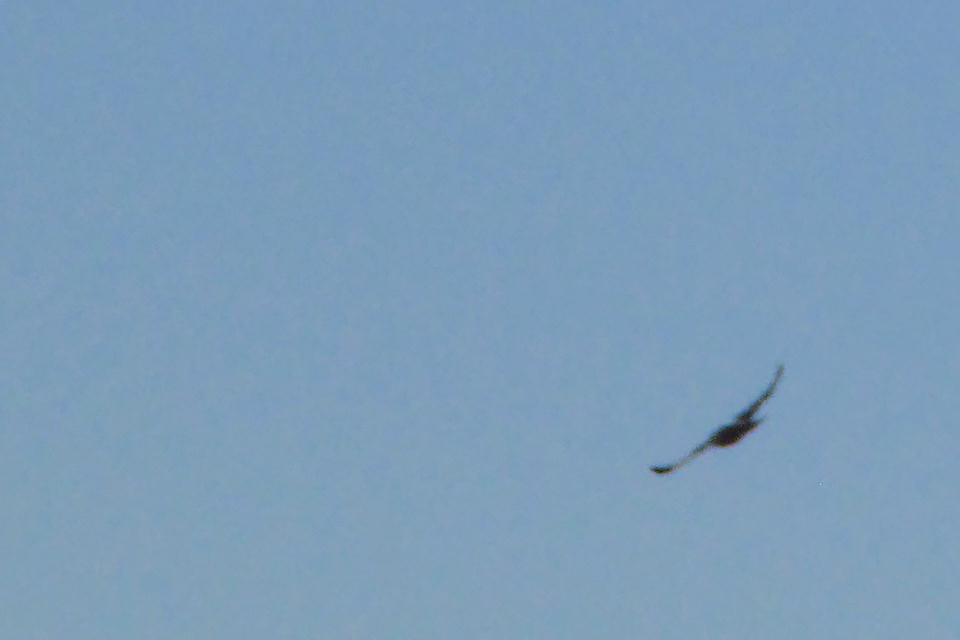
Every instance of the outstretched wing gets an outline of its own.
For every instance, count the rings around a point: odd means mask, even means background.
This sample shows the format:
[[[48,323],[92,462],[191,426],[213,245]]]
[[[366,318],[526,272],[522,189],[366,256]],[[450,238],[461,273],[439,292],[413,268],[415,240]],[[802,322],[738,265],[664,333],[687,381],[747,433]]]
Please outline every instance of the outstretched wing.
[[[711,445],[709,440],[700,445],[679,461],[669,466],[654,466],[650,467],[651,471],[660,474],[668,473],[682,466],[706,450]]]
[[[781,363],[778,367],[773,379],[765,391],[746,409],[736,417],[736,421],[747,420],[751,420],[763,403],[771,397],[784,371],[784,367]]]

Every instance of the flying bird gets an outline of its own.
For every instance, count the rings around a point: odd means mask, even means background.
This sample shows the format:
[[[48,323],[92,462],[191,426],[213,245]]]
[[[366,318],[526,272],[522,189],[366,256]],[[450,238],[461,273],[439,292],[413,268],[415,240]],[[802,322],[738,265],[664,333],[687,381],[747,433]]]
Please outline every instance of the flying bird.
[[[725,447],[735,444],[763,421],[764,417],[756,418],[753,417],[760,408],[772,395],[784,371],[782,363],[777,369],[774,377],[764,392],[746,409],[737,416],[732,423],[719,428],[703,443],[694,449],[685,457],[669,466],[650,466],[651,471],[660,474],[666,474],[682,466],[712,446]]]

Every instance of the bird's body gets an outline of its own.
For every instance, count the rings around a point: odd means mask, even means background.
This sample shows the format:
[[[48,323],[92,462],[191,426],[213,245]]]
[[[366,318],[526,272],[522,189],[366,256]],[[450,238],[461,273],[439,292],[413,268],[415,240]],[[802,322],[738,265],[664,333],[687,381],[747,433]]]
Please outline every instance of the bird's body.
[[[739,421],[720,428],[710,437],[709,441],[710,445],[723,447],[732,445],[737,442],[758,425],[762,420],[751,421]]]
[[[764,392],[746,409],[737,416],[733,422],[718,429],[703,443],[697,447],[685,457],[672,465],[650,467],[655,473],[664,474],[674,470],[685,464],[712,446],[723,447],[731,446],[740,440],[762,422],[763,418],[753,418],[756,413],[762,405],[773,393],[784,371],[784,367],[780,364],[773,379]]]

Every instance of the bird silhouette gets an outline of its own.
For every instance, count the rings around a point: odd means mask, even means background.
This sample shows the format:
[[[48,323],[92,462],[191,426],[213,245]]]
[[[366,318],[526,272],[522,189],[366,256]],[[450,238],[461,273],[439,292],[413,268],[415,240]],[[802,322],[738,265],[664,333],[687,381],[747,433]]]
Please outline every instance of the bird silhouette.
[[[763,417],[754,419],[754,416],[759,409],[772,395],[785,370],[781,363],[777,369],[774,377],[764,392],[746,409],[737,416],[732,423],[719,428],[703,443],[698,446],[682,459],[668,466],[651,466],[650,470],[658,474],[666,474],[682,466],[712,446],[723,447],[732,445],[740,440],[763,421]]]

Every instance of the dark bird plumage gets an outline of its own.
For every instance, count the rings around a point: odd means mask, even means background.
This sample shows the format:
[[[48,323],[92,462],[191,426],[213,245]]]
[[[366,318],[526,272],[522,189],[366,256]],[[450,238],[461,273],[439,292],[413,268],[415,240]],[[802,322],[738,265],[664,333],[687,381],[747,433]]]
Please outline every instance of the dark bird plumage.
[[[763,393],[746,409],[737,416],[733,422],[718,429],[705,441],[680,460],[668,466],[653,466],[649,468],[654,472],[660,474],[668,473],[682,466],[712,446],[723,447],[733,445],[762,422],[764,418],[753,418],[760,408],[772,395],[784,371],[783,365],[779,365],[773,379]]]

